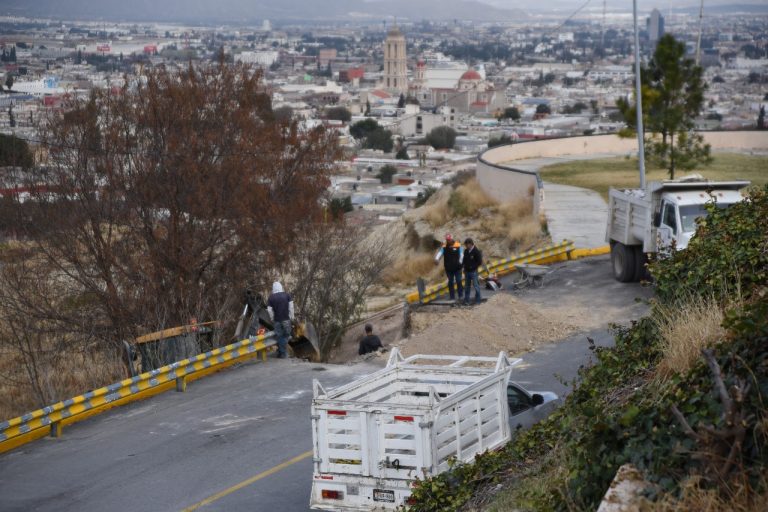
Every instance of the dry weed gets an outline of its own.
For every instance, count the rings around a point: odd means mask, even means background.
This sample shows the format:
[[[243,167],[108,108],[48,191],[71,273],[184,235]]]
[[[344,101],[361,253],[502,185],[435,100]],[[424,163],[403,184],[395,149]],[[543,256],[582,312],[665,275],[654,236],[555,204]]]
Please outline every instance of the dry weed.
[[[42,407],[115,382],[125,377],[125,367],[117,356],[101,350],[87,351],[75,351],[59,354],[42,363],[38,370],[41,376],[41,387],[45,395],[44,402],[40,399],[30,383],[20,356],[10,350],[5,350],[0,355],[0,419],[9,419]]]
[[[443,225],[449,221],[451,217],[451,211],[448,205],[448,198],[441,198],[441,200],[425,206],[422,217],[431,227],[436,228]]]
[[[758,493],[748,481],[740,482],[731,482],[725,496],[716,489],[706,489],[701,486],[699,477],[691,477],[681,484],[682,490],[679,497],[668,494],[663,495],[660,500],[653,504],[652,509],[656,512],[755,512],[765,510],[765,505],[768,501],[768,482],[765,477],[756,487],[764,490]]]
[[[720,305],[712,298],[692,297],[682,304],[675,306],[658,306],[656,312],[656,320],[661,336],[662,358],[657,367],[657,379],[665,380],[674,374],[681,374],[687,372],[700,357],[702,348],[709,346],[718,341],[726,334],[722,326],[723,314]]]
[[[416,280],[420,277],[427,279],[429,281],[438,277],[443,265],[434,265],[434,255],[430,253],[424,253],[408,250],[400,255],[396,261],[386,269],[382,277],[382,283],[386,285],[394,285],[401,284],[415,285]]]

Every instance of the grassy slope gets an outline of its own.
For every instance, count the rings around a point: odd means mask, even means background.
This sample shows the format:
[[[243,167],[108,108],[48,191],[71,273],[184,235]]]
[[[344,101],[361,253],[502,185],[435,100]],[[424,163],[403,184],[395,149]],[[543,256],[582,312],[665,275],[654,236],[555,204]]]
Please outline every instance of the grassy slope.
[[[544,180],[562,184],[577,186],[597,190],[606,200],[609,187],[626,188],[638,187],[637,158],[613,158],[577,161],[556,164],[542,168],[540,174]],[[768,184],[768,157],[728,153],[714,154],[714,160],[711,165],[696,171],[678,171],[676,175],[680,176],[694,172],[698,172],[708,179],[723,180],[746,179],[757,185]],[[658,167],[646,166],[646,177],[648,181],[668,179],[667,171]]]

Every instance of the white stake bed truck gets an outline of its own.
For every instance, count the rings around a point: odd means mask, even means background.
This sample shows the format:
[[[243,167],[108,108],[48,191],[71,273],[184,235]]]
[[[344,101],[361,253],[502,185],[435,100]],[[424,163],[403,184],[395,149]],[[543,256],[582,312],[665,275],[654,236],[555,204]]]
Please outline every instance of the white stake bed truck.
[[[622,190],[611,188],[609,192],[608,214],[606,238],[611,248],[611,259],[615,278],[622,283],[640,280],[645,273],[646,254],[670,251],[673,247],[678,250],[686,248],[695,231],[697,218],[706,216],[706,203],[714,201],[718,207],[725,208],[743,199],[740,190],[749,185],[750,181],[734,181],[722,182],[706,181],[697,174],[683,179],[648,183],[646,190],[638,189]]]
[[[508,442],[511,437],[507,389],[511,368],[521,359],[510,360],[502,351],[497,358],[426,355],[415,355],[405,359],[394,348],[385,368],[351,383],[327,392],[316,379],[313,384],[314,394],[311,411],[313,431],[314,467],[310,506],[315,509],[368,511],[394,508],[407,504],[414,480],[447,471],[451,458],[470,463],[478,453],[499,448]],[[531,394],[534,410],[547,399]]]

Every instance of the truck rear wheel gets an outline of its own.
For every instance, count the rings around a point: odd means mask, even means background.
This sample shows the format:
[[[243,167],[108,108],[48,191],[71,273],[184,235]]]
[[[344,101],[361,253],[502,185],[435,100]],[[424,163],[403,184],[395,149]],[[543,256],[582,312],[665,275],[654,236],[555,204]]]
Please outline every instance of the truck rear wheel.
[[[611,247],[611,260],[615,279],[621,282],[630,282],[634,281],[636,268],[635,251],[633,247],[629,247],[619,242],[615,242]]]
[[[635,269],[634,280],[637,281],[648,280],[649,277],[647,268],[646,267],[646,255],[643,251],[643,247],[640,245],[636,246],[633,246],[634,251],[635,265]]]

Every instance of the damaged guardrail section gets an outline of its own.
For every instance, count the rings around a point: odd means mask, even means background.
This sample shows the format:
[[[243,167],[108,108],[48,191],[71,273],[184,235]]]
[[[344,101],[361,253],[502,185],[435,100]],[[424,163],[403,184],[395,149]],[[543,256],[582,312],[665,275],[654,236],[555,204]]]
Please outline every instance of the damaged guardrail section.
[[[171,364],[115,383],[0,423],[0,453],[4,452],[50,433],[52,437],[60,436],[64,425],[75,423],[113,407],[151,396],[175,387],[177,391],[185,391],[187,382],[204,376],[260,354],[265,359],[269,348],[276,344],[273,331],[263,335],[244,340],[186,359]]]
[[[575,250],[573,241],[565,240],[563,242],[553,245],[519,254],[503,260],[496,260],[484,267],[479,276],[487,276],[489,273],[501,275],[514,271],[517,264],[526,263],[545,263],[565,260],[570,258],[571,252]],[[416,303],[427,303],[439,298],[437,297],[448,292],[447,280],[440,284],[426,287],[423,293],[413,292],[406,296],[406,301],[411,304]]]

